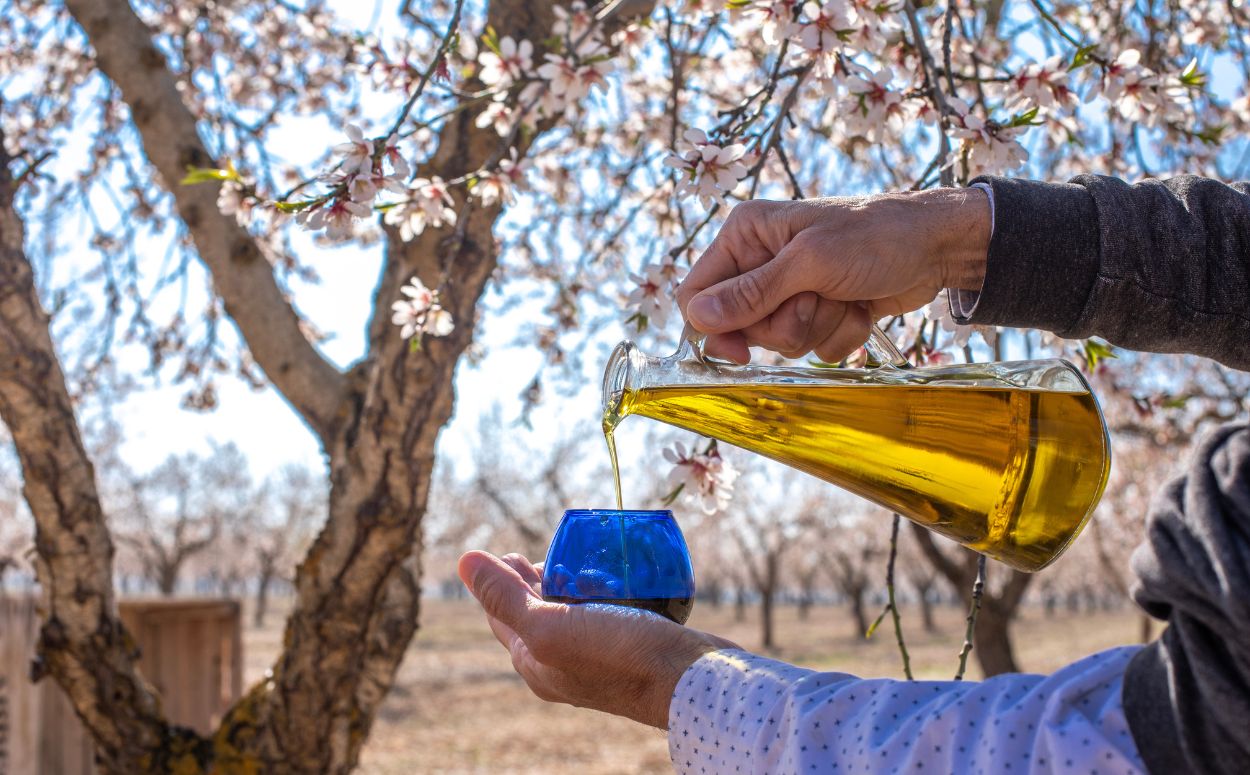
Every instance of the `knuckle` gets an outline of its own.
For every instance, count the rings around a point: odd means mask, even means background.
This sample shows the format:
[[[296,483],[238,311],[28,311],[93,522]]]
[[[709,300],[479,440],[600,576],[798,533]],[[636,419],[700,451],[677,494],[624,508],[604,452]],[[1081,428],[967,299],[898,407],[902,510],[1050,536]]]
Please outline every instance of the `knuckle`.
[[[500,618],[505,609],[506,597],[505,590],[499,578],[493,574],[475,579],[474,591],[481,605],[487,612],[496,618]]]
[[[762,307],[766,298],[766,289],[758,273],[752,272],[740,276],[732,286],[732,302],[741,309],[754,310]]]

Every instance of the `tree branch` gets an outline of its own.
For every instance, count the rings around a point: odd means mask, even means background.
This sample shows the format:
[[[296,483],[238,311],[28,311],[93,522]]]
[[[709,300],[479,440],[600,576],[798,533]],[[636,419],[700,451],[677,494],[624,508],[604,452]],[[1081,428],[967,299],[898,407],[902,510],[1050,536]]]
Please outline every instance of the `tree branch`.
[[[119,87],[143,142],[144,149],[171,194],[230,317],[235,321],[254,358],[278,390],[326,444],[336,423],[344,381],[343,376],[304,336],[298,316],[279,288],[270,265],[252,236],[231,217],[221,214],[216,203],[219,184],[179,185],[189,167],[219,167],[222,163],[212,157],[199,137],[195,118],[182,100],[163,56],[153,45],[151,32],[125,0],[66,0],[67,8],[87,33],[101,70]]]

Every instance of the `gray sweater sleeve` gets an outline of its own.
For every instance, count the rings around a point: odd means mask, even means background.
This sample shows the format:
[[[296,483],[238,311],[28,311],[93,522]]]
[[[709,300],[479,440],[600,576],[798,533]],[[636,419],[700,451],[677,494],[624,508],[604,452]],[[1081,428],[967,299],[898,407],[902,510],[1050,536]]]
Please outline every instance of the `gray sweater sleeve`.
[[[1217,430],[1201,443],[1186,474],[1168,485],[1156,496],[1148,519],[1147,540],[1135,551],[1131,563],[1137,579],[1133,596],[1146,611],[1169,622],[1162,636],[1134,656],[1126,672],[1123,693],[1125,714],[1142,757],[1151,773],[1208,773],[1212,775],[1243,775],[1250,772],[1250,425],[1230,425]]]
[[[959,322],[1045,329],[1068,338],[1099,336],[1128,349],[1159,352],[1184,352],[1207,356],[1235,368],[1250,369],[1250,183],[1225,184],[1191,175],[1130,185],[1110,177],[1081,175],[1065,185],[995,177],[978,178],[994,191],[995,223],[984,283],[973,311]]]

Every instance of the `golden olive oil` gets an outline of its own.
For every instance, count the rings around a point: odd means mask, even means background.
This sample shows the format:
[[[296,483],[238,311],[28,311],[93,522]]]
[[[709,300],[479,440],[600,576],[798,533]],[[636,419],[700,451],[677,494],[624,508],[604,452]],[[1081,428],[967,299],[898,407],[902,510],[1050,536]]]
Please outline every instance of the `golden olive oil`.
[[[1034,572],[1052,561],[1080,530],[1101,494],[1109,470],[1105,431],[1094,397],[1087,391],[1053,391],[1034,388],[913,385],[835,385],[745,383],[624,389],[604,414],[604,431],[614,454],[612,431],[625,416],[637,413],[770,457],[837,485],[1016,568]],[[613,453],[613,466],[620,506],[619,470]]]
[[[617,510],[623,510],[623,501],[618,459],[614,436],[614,429],[622,418],[608,409],[603,415],[602,426],[609,453],[614,481]]]

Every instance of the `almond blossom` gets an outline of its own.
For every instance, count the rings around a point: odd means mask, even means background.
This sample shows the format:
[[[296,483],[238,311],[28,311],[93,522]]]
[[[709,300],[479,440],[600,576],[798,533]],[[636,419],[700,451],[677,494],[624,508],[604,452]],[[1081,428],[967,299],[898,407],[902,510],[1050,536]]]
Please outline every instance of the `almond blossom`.
[[[533,44],[528,40],[523,40],[518,43],[508,35],[498,42],[498,52],[488,50],[481,53],[478,60],[482,67],[478,77],[485,85],[507,88],[524,78],[532,68]]]
[[[554,5],[552,9],[556,16],[552,31],[555,36],[567,39],[575,43],[582,39],[591,28],[594,18],[582,0],[577,0],[566,9],[561,5]]]
[[[369,217],[373,211],[368,205],[353,201],[348,198],[338,198],[323,205],[310,207],[297,214],[297,222],[311,230],[325,229],[326,237],[332,241],[342,241],[352,238],[357,220]]]
[[[365,138],[360,127],[354,124],[348,124],[345,129],[349,142],[337,144],[332,149],[335,154],[343,157],[341,168],[344,174],[361,173],[367,174],[372,171],[373,163],[373,142]]]
[[[217,202],[218,210],[224,215],[234,215],[238,223],[242,226],[246,226],[250,221],[255,203],[255,199],[246,194],[246,189],[243,183],[233,180],[225,180],[219,190]]]
[[[826,0],[822,2],[808,0],[802,8],[806,19],[797,33],[797,40],[815,62],[814,74],[819,78],[832,78],[837,69],[837,56],[844,48],[843,36],[849,33],[858,25],[854,8],[845,0]]]
[[[491,125],[501,137],[509,134],[514,122],[514,111],[503,100],[490,102],[475,119],[475,125],[481,129]]]
[[[796,34],[800,28],[795,19],[795,8],[801,5],[801,0],[752,0],[733,7],[743,14],[745,23],[758,30],[762,40],[769,45],[778,45],[784,40]]]
[[[1012,100],[1012,106],[1017,109],[1029,105],[1036,105],[1042,109],[1072,107],[1076,101],[1075,94],[1068,85],[1068,70],[1061,55],[1055,55],[1040,63],[1029,63],[1014,77],[1014,86],[1018,90]]]
[[[408,200],[388,210],[385,217],[386,224],[398,225],[402,241],[410,241],[423,232],[427,225],[437,228],[445,224],[454,224],[456,220],[453,200],[443,179],[437,176],[430,178],[417,178],[412,183]]]
[[[648,324],[653,324],[658,328],[664,328],[673,306],[671,291],[673,285],[665,276],[663,265],[649,264],[638,274],[630,273],[629,278],[636,286],[626,298],[626,307],[635,310],[634,315],[638,317],[640,328],[644,321]]]
[[[688,454],[683,444],[676,442],[674,448],[664,448],[663,457],[673,466],[666,479],[674,495],[680,491],[689,500],[693,501],[706,515],[713,515],[726,510],[733,495],[734,483],[741,474],[734,466],[722,457],[713,442],[704,454],[691,450]]]
[[[575,55],[566,56],[550,53],[545,55],[546,63],[537,69],[538,76],[548,82],[548,92],[560,107],[552,109],[556,112],[565,106],[573,106],[588,95],[593,87],[605,85],[605,76],[610,68],[609,61],[600,58],[607,56],[607,50],[596,42],[589,41],[580,46]]]
[[[862,135],[876,142],[880,141],[886,128],[896,131],[900,129],[907,112],[900,93],[889,88],[895,73],[889,68],[884,68],[874,74],[852,75],[844,81],[849,95],[840,103],[840,115],[848,132]]]
[[[1016,168],[1028,160],[1028,153],[1016,139],[1028,126],[1006,126],[988,121],[970,110],[969,105],[958,98],[948,98],[947,102],[954,114],[950,116],[952,127],[950,136],[963,141],[960,153],[965,153],[970,176],[1002,172]],[[959,163],[957,158],[951,158],[947,164]]]
[[[938,322],[941,329],[954,334],[953,341],[954,346],[961,348],[967,346],[973,333],[980,334],[984,341],[992,347],[997,339],[997,330],[994,326],[974,325],[963,325],[956,323],[951,313],[947,291],[942,291],[937,297],[924,308],[924,317],[928,320]],[[929,361],[934,362],[944,362],[930,355]]]
[[[509,205],[516,204],[516,190],[525,190],[525,175],[531,165],[528,159],[518,159],[516,148],[510,148],[510,156],[501,160],[496,171],[482,173],[471,190],[472,195],[478,197],[484,206],[490,206],[499,202]]]
[[[401,326],[401,335],[405,340],[425,334],[436,336],[446,336],[454,330],[454,324],[451,314],[440,305],[438,291],[427,288],[418,277],[414,276],[399,291],[409,298],[393,302],[392,307],[392,324]]]
[[[747,168],[741,161],[745,154],[745,145],[735,144],[723,147],[711,142],[704,131],[692,128],[683,133],[683,142],[676,153],[667,157],[664,163],[668,166],[685,172],[678,186],[678,193],[685,196],[696,195],[705,206],[711,206],[712,202],[722,199],[724,193],[732,190],[747,174]]]

